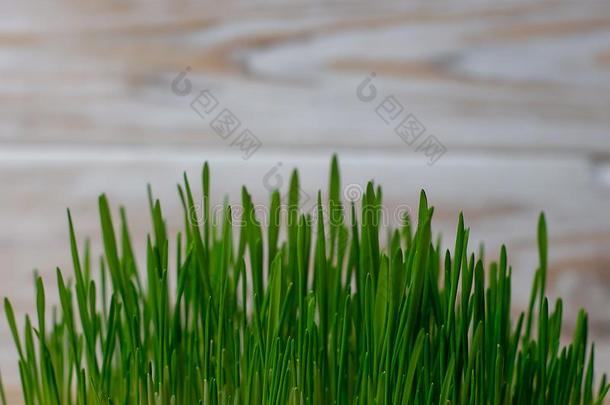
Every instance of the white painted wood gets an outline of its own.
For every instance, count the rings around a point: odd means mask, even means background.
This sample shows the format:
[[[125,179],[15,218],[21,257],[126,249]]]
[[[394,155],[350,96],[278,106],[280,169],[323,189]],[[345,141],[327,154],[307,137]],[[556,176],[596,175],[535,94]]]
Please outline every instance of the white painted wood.
[[[256,2],[167,1],[110,3],[61,1],[51,6],[28,0],[0,5],[0,296],[11,296],[19,316],[33,309],[31,269],[37,268],[49,283],[49,300],[58,299],[53,293],[55,265],[70,271],[65,208],[72,208],[80,238],[91,236],[94,248],[99,248],[97,195],[106,190],[113,203],[126,205],[134,235],[143,235],[149,230],[144,185],[151,181],[173,229],[180,224],[180,209],[174,186],[184,170],[197,177],[203,159],[212,162],[213,193],[219,202],[227,192],[235,199],[242,183],[247,184],[258,202],[267,200],[263,177],[280,161],[284,181],[293,165],[301,168],[304,191],[312,196],[327,183],[328,161],[332,152],[340,153],[344,183],[363,185],[370,177],[384,186],[388,210],[402,203],[415,207],[419,190],[425,188],[436,210],[436,227],[450,246],[458,212],[463,210],[472,229],[473,246],[484,240],[491,258],[505,242],[514,271],[515,312],[524,307],[536,262],[535,228],[538,212],[547,212],[550,236],[550,295],[565,297],[566,333],[570,333],[579,307],[589,311],[592,337],[598,342],[598,371],[610,370],[610,210],[610,2],[518,1],[509,3],[484,1],[340,2],[270,1]],[[209,124],[222,108],[228,108],[263,144],[248,161],[231,141],[218,137]],[[395,133],[396,121],[386,124],[375,112],[380,103],[392,94],[403,109],[397,120],[412,114],[426,127],[426,134],[410,147]],[[4,319],[0,321],[0,369],[11,394],[19,390],[15,359]],[[417,145],[432,133],[448,150],[432,167]],[[220,102],[213,114],[202,119],[189,105],[206,88]],[[172,80],[189,65],[192,91],[184,98],[172,93]],[[377,95],[370,103],[357,98],[357,88],[372,71]],[[143,238],[133,238],[140,249]]]

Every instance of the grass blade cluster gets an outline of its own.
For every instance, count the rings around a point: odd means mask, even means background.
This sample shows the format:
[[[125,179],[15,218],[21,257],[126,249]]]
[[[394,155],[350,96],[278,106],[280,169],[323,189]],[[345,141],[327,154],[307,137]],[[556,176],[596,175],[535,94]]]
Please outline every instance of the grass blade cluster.
[[[184,210],[184,228],[176,235],[169,234],[159,201],[149,192],[152,231],[146,238],[146,262],[142,268],[136,260],[125,213],[121,208],[117,222],[105,195],[98,200],[104,251],[95,267],[88,245],[79,247],[71,217],[68,213],[73,274],[69,279],[57,268],[57,280],[60,305],[49,311],[45,303],[45,289],[41,278],[36,279],[36,320],[27,316],[19,328],[11,304],[5,299],[5,312],[18,354],[23,397],[26,404],[501,404],[601,404],[610,386],[605,377],[594,387],[594,348],[588,340],[587,314],[580,312],[571,343],[561,346],[562,300],[550,304],[545,294],[547,267],[547,234],[543,215],[538,225],[539,265],[534,279],[528,311],[511,319],[511,270],[504,247],[498,259],[490,263],[468,250],[469,231],[460,215],[454,250],[443,252],[433,237],[431,226],[433,211],[422,191],[417,220],[406,217],[402,228],[389,231],[385,249],[380,245],[382,190],[369,183],[358,205],[342,202],[339,170],[336,157],[332,160],[327,197],[319,193],[316,217],[299,211],[299,176],[293,172],[285,211],[278,191],[272,192],[267,225],[257,218],[251,195],[243,188],[241,222],[235,223],[234,207],[226,203],[219,219],[210,212],[210,173],[206,163],[202,173],[203,223],[192,221],[191,213],[197,199],[186,176],[178,191]],[[0,401],[7,402],[0,387]]]

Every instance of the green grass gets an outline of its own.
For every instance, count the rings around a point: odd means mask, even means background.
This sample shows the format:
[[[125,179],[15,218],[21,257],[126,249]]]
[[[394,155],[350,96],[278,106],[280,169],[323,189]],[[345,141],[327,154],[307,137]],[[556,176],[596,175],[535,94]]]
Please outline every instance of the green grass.
[[[80,248],[68,213],[73,273],[70,279],[57,269],[60,307],[47,310],[42,279],[36,279],[37,320],[28,317],[19,331],[10,302],[5,300],[5,311],[18,353],[23,396],[26,404],[552,404],[601,404],[610,386],[604,376],[599,387],[594,387],[594,347],[588,343],[587,315],[580,311],[571,344],[561,347],[562,300],[550,304],[545,294],[547,267],[547,232],[543,215],[538,225],[539,265],[534,279],[528,311],[511,320],[511,273],[504,247],[497,261],[487,265],[482,252],[477,256],[468,250],[469,231],[460,215],[454,251],[443,252],[432,236],[431,223],[433,211],[422,191],[417,221],[406,218],[402,227],[389,232],[387,248],[380,247],[382,190],[369,183],[358,207],[341,202],[339,168],[335,157],[331,165],[328,198],[323,201],[318,193],[317,220],[298,211],[299,177],[293,173],[287,209],[281,205],[279,190],[272,193],[267,225],[255,217],[251,194],[242,189],[243,221],[235,225],[231,206],[225,203],[222,218],[213,218],[210,207],[210,176],[207,164],[202,171],[203,225],[189,220],[196,199],[186,177],[178,189],[184,210],[184,229],[175,236],[168,233],[160,203],[148,192],[153,231],[146,238],[146,264],[137,264],[124,210],[115,223],[106,196],[98,198],[104,253],[95,272],[88,244]]]

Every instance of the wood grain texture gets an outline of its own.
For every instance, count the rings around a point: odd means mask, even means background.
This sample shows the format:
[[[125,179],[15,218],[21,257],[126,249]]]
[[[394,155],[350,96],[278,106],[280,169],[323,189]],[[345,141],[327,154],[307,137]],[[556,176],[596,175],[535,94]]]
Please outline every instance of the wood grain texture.
[[[536,264],[535,225],[539,211],[547,212],[550,236],[550,295],[565,297],[566,333],[570,333],[579,307],[586,307],[599,356],[597,370],[610,372],[610,147],[610,1],[431,2],[208,2],[78,2],[62,0],[50,7],[27,1],[1,5],[0,16],[0,295],[12,298],[19,316],[33,309],[32,269],[36,267],[53,287],[55,265],[70,271],[65,208],[72,208],[80,238],[91,237],[94,248],[99,248],[97,195],[105,190],[113,203],[126,205],[134,235],[149,232],[144,184],[152,182],[173,230],[181,220],[175,185],[185,169],[195,178],[204,159],[212,164],[213,193],[219,202],[225,193],[236,196],[242,183],[247,184],[257,201],[266,202],[265,175],[281,161],[280,178],[286,182],[292,166],[302,169],[303,189],[309,195],[326,186],[328,160],[332,151],[340,152],[345,184],[363,185],[371,178],[383,186],[389,211],[401,203],[416,207],[418,190],[425,187],[436,210],[437,231],[445,233],[444,245],[449,246],[460,209],[472,229],[473,249],[483,240],[492,259],[506,242],[514,272],[515,312],[524,307]],[[416,145],[407,145],[395,132],[397,121],[386,124],[375,111],[391,95],[403,106],[399,119],[411,113],[427,130],[448,150],[433,167]],[[222,108],[228,108],[263,144],[250,159],[244,160],[233,135],[223,140],[209,125]],[[11,393],[19,391],[15,357],[4,318],[0,322],[0,368]],[[220,102],[214,113],[202,119],[190,105],[205,88]],[[356,89],[373,71],[376,96],[370,103],[359,100]],[[183,97],[173,93],[172,81],[188,66],[191,92]]]
[[[610,5],[606,1],[578,3],[548,1],[499,4],[490,2],[384,4],[304,3],[277,5],[265,2],[260,8],[232,2],[218,7],[186,3],[147,5],[133,4],[103,8],[68,2],[53,10],[14,5],[0,31],[3,83],[0,88],[2,141],[14,143],[195,144],[222,148],[226,144],[188,107],[196,89],[210,88],[270,149],[294,146],[318,149],[345,147],[405,148],[400,139],[381,127],[371,105],[363,104],[355,97],[355,88],[372,71],[376,72],[381,97],[393,94],[455,153],[462,150],[607,155],[610,150],[607,130],[610,125],[610,70],[607,62],[610,44]],[[173,78],[190,65],[194,91],[187,97],[177,97],[170,91]]]

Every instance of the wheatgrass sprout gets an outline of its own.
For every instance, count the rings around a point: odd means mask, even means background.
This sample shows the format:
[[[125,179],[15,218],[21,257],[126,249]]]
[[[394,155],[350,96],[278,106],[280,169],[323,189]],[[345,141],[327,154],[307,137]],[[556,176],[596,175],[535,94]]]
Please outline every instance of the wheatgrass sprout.
[[[542,215],[538,227],[539,265],[534,278],[528,310],[516,319],[511,319],[511,274],[505,247],[491,264],[468,250],[469,231],[460,215],[454,248],[445,252],[433,240],[431,222],[434,210],[422,191],[417,218],[406,218],[400,229],[390,230],[388,242],[381,244],[379,216],[383,204],[381,189],[369,182],[358,204],[342,202],[338,162],[334,156],[330,170],[330,183],[325,200],[319,192],[315,217],[299,210],[299,175],[294,171],[285,207],[277,190],[271,194],[268,224],[260,223],[249,191],[242,189],[242,219],[236,227],[231,205],[225,203],[222,218],[210,216],[210,173],[207,163],[202,172],[203,221],[191,221],[191,213],[197,199],[186,175],[177,192],[184,208],[184,228],[176,236],[169,233],[160,203],[148,192],[153,231],[146,238],[146,263],[137,263],[124,210],[115,222],[106,195],[99,197],[100,224],[104,250],[98,266],[87,244],[80,248],[69,212],[68,226],[73,264],[70,278],[61,269],[56,270],[60,305],[48,316],[42,279],[36,279],[36,318],[27,316],[19,329],[9,299],[3,305],[18,356],[23,399],[25,404],[341,404],[601,404],[610,387],[605,377],[594,379],[594,346],[589,343],[587,315],[580,311],[571,343],[561,346],[562,300],[550,303],[545,294],[547,274],[547,229]],[[0,389],[0,400],[6,405],[5,393]]]

